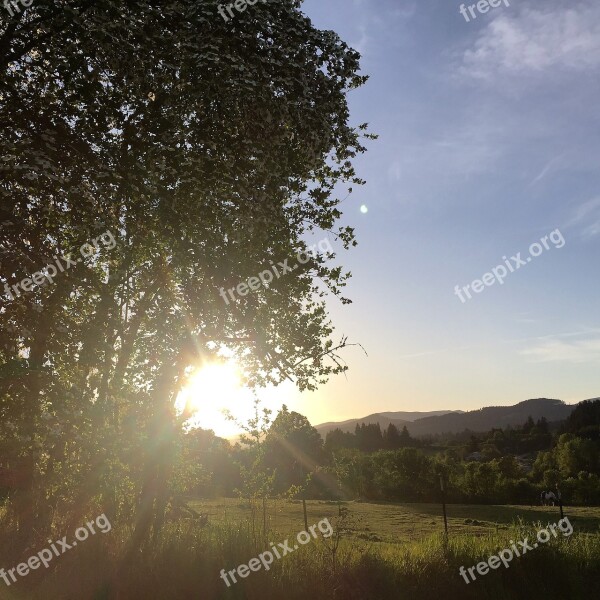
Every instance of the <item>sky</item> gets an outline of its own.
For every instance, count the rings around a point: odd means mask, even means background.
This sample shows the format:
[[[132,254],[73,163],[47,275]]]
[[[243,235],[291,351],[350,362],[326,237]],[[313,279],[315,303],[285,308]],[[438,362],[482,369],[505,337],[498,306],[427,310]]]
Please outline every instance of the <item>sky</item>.
[[[600,186],[599,86],[600,64],[600,4],[595,0],[509,0],[467,22],[455,0],[306,0],[302,10],[319,29],[332,29],[362,54],[362,73],[371,76],[367,84],[349,95],[352,125],[368,122],[380,139],[367,142],[368,152],[355,161],[359,175],[368,181],[343,203],[343,223],[356,227],[358,247],[339,254],[339,262],[354,274],[344,293],[354,302],[346,307],[331,297],[328,306],[337,331],[366,349],[349,348],[342,354],[350,369],[346,376],[337,376],[316,392],[299,394],[290,383],[262,395],[273,409],[283,403],[307,416],[312,424],[359,417],[381,411],[462,409],[469,410],[491,405],[510,405],[529,398],[558,398],[570,403],[600,395]],[[508,272],[502,281],[474,282],[499,265]],[[462,289],[463,302],[454,289],[473,284],[470,300]]]

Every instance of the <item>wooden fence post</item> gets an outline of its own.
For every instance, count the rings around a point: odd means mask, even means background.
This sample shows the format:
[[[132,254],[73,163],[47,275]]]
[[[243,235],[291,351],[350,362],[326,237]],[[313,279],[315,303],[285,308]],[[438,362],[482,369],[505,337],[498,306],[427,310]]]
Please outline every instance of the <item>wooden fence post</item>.
[[[302,501],[303,507],[304,521],[305,527],[305,531],[308,531],[307,509],[306,506],[306,501],[303,497]]]
[[[557,491],[558,501],[559,505],[561,520],[564,519],[564,516],[562,499],[560,491],[558,484],[557,485],[556,487]]]
[[[443,474],[440,474],[440,484],[442,495],[442,503],[444,520],[445,534],[447,538],[448,533],[447,516],[446,512],[445,491],[445,485],[444,478]]]

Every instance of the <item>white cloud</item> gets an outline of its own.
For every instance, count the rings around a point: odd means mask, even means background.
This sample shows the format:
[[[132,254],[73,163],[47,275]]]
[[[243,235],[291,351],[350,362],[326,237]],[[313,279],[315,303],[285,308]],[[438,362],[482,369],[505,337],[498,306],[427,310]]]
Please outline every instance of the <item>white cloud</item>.
[[[367,52],[370,39],[367,33],[367,28],[363,25],[359,26],[360,35],[360,39],[350,44],[350,46],[361,54],[361,56],[365,56]]]
[[[410,20],[415,15],[417,7],[417,2],[403,2],[402,4],[398,3],[399,4],[393,3],[391,11],[391,15],[398,18],[405,20]]]
[[[574,341],[569,341],[554,339],[543,341],[534,346],[520,351],[519,354],[528,358],[533,362],[556,362],[581,363],[600,362],[600,338],[594,338],[590,339]]]
[[[565,155],[564,153],[559,156],[555,157],[548,162],[542,170],[530,183],[530,185],[534,185],[543,179],[551,169],[551,167],[563,158]]]
[[[583,238],[589,238],[594,236],[600,234],[600,197],[596,197],[582,204],[577,208],[573,217],[570,222],[570,225],[583,225],[581,232]]]
[[[466,50],[462,58],[461,73],[476,78],[493,81],[500,75],[521,76],[531,76],[537,74],[552,74],[558,70],[578,72],[600,68],[600,5],[594,0],[587,0],[575,5],[551,8],[545,7],[541,9],[524,6],[521,10],[496,12],[495,16],[481,32],[472,47]]]

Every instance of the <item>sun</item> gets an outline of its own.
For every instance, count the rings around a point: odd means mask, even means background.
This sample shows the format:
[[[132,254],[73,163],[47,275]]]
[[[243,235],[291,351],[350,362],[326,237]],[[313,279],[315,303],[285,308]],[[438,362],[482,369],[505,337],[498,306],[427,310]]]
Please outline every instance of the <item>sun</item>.
[[[209,364],[199,369],[190,376],[189,383],[178,395],[175,405],[178,415],[186,411],[193,414],[185,423],[190,427],[200,427],[204,429],[212,429],[219,437],[229,437],[235,435],[238,430],[235,424],[227,420],[223,414],[224,409],[232,410],[236,405],[245,404],[247,392],[241,385],[241,373],[235,364],[231,362]]]

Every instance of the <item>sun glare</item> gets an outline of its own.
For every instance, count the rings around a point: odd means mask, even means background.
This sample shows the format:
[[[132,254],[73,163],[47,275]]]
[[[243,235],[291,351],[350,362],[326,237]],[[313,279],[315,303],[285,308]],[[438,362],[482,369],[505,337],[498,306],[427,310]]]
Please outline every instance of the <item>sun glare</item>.
[[[180,393],[176,402],[176,410],[180,414],[186,410],[193,414],[187,422],[190,427],[201,427],[205,429],[212,429],[216,435],[224,437],[236,435],[237,431],[236,425],[225,418],[223,411],[226,407],[235,413],[235,406],[246,402],[247,391],[242,388],[240,373],[236,366],[231,363],[216,363],[205,366],[191,375],[189,383]]]

